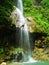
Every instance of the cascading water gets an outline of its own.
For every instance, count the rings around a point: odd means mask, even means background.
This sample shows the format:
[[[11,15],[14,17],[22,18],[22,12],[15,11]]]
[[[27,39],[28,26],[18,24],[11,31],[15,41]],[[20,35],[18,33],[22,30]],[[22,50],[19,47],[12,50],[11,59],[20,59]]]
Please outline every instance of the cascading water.
[[[19,42],[20,48],[21,48],[25,51],[23,52],[22,50],[23,57],[23,61],[27,61],[28,60],[32,61],[31,54],[30,44],[29,39],[28,30],[27,26],[26,21],[23,15],[23,11],[22,0],[17,0],[17,7],[13,13],[16,19],[15,18],[16,26],[17,27],[21,28],[20,29],[20,38]]]
[[[21,48],[23,48],[25,53],[24,55],[24,62],[26,59],[28,59],[29,54],[30,55],[31,53],[30,53],[31,51],[30,51],[29,35],[28,35],[28,29],[27,29],[27,26],[25,21],[26,21],[23,15],[23,6],[22,6],[22,0],[19,0],[17,1],[17,7],[19,10],[18,12],[19,12],[19,17],[20,17],[18,22],[19,22],[19,27],[20,27],[20,43],[19,42]],[[27,57],[26,57],[27,56]]]
[[[17,6],[19,10],[20,8],[20,10],[23,14],[23,7],[22,0],[17,0],[16,3],[17,1]]]

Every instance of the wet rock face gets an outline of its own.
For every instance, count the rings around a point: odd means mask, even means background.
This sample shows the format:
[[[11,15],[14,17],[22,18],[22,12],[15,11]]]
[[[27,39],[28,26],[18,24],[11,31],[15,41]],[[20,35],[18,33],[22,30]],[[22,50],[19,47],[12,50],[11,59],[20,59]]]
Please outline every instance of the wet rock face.
[[[42,41],[44,40],[47,35],[46,33],[37,32],[34,32],[29,34],[30,36],[30,38],[31,48],[35,49],[34,48],[36,43],[39,48],[40,46],[42,49],[43,44],[42,46]],[[38,42],[39,40],[39,46],[38,46]],[[37,42],[34,41],[36,41],[37,39]],[[42,38],[43,37],[45,38]]]
[[[3,62],[12,61],[13,60],[17,62],[20,62],[21,61],[23,57],[22,52],[19,53],[15,54],[17,53],[12,53],[9,58],[5,58]]]
[[[3,26],[0,30],[0,44],[1,42],[0,47],[6,47],[13,46],[17,47],[19,44],[20,32],[19,33],[20,29],[20,28],[17,27],[17,29],[15,25],[11,26],[10,28],[4,27]],[[7,43],[8,43],[8,44],[7,45]]]
[[[20,28],[24,23],[25,23],[23,14],[22,13],[19,9],[14,6],[15,9],[12,13],[10,17],[10,19],[11,17],[14,25],[15,23],[15,26]]]
[[[22,53],[21,52],[17,54],[12,53],[11,57],[10,55],[10,60],[15,60],[16,62],[20,62],[18,61],[22,60]]]
[[[19,53],[17,56],[17,61],[20,62],[18,61],[22,60],[22,53]]]

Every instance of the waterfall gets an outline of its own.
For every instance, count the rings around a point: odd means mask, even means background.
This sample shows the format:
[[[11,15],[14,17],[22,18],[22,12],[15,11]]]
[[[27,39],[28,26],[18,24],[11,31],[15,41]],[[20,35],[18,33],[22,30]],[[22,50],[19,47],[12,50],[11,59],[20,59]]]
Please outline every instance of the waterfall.
[[[25,53],[25,56],[27,56],[27,58],[25,57],[27,60],[28,56],[32,55],[31,54],[30,46],[29,37],[28,30],[27,26],[26,21],[23,15],[23,7],[22,0],[17,0],[17,9],[18,7],[17,11],[18,15],[17,14],[18,18],[18,22],[17,23],[20,28],[20,41],[19,39],[20,44],[19,42],[21,48],[23,48]]]
[[[25,53],[24,56],[27,56],[23,59],[26,60],[30,54],[30,47],[29,38],[27,25],[25,21],[26,21],[23,15],[23,9],[22,0],[17,0],[17,9],[18,7],[17,12],[19,14],[18,18],[19,16],[18,20],[20,29],[20,42],[19,40],[20,44],[19,42],[21,48],[23,48]],[[19,10],[18,11],[18,9],[19,9]]]
[[[23,7],[22,0],[17,0],[17,6],[19,10],[23,13]]]
[[[13,13],[15,18],[16,26],[17,27],[21,28],[20,29],[20,34],[19,47],[23,49],[22,53],[23,55],[23,61],[27,61],[28,60],[32,61],[31,54],[30,44],[29,39],[28,28],[27,27],[26,20],[23,15],[23,9],[22,0],[17,0],[17,8],[15,9]]]

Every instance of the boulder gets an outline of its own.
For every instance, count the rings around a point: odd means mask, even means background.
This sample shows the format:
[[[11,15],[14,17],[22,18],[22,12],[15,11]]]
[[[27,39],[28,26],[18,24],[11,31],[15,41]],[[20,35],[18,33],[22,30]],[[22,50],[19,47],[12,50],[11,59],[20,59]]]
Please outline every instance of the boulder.
[[[7,65],[6,62],[2,62],[1,65]]]

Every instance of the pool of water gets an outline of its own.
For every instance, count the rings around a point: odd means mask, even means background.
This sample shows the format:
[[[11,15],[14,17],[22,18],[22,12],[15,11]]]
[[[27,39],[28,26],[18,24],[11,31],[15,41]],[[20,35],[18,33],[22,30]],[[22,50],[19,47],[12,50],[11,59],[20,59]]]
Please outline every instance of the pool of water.
[[[39,61],[37,62],[31,62],[33,63],[28,62],[24,62],[22,63],[18,62],[17,64],[17,62],[13,62],[6,64],[9,65],[49,65],[49,62],[47,61]]]

